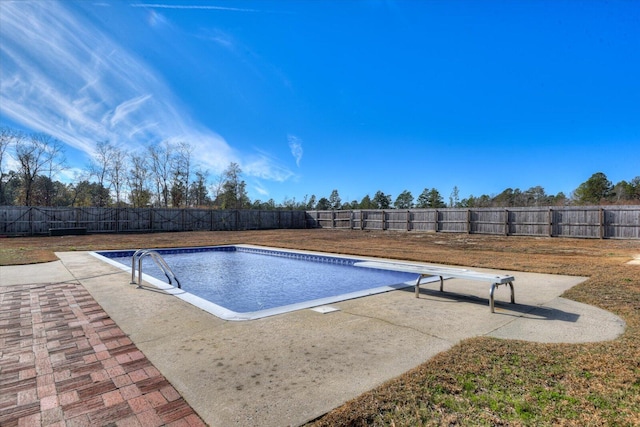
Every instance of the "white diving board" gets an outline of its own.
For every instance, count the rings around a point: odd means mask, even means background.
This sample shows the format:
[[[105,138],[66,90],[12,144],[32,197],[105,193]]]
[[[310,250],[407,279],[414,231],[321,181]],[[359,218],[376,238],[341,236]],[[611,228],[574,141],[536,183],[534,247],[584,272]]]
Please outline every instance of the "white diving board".
[[[364,261],[355,263],[354,266],[359,267],[388,270],[415,273],[420,275],[416,281],[415,288],[415,296],[419,299],[419,288],[421,279],[425,277],[436,276],[440,276],[440,291],[443,292],[443,284],[444,278],[456,278],[482,281],[491,283],[489,303],[491,312],[494,313],[494,294],[495,288],[501,285],[509,285],[511,292],[511,303],[515,303],[514,289],[513,285],[514,277],[510,275],[498,275],[494,274],[477,272],[465,269],[416,264],[393,262]]]

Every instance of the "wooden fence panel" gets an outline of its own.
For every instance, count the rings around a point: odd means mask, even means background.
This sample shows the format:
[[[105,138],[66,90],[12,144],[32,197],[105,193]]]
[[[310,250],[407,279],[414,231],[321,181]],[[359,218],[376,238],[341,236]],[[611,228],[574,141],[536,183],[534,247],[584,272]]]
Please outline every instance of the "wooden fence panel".
[[[355,229],[362,230],[362,211],[360,210],[355,210],[353,211],[352,212],[352,228]]]
[[[184,224],[182,228],[183,231],[207,231],[211,229],[211,217],[210,210],[198,209],[182,209],[183,213],[183,218]]]
[[[62,228],[85,227],[96,225],[83,221],[79,216],[77,208],[61,208],[39,207],[30,207],[28,213],[28,218],[31,223],[30,228],[30,234],[49,234],[49,229]]]
[[[506,234],[513,235],[540,236],[549,236],[549,208],[513,208],[506,211],[509,218],[506,218],[505,227],[507,231]]]
[[[430,231],[434,232],[437,231],[438,210],[429,210],[421,209],[419,210],[412,210],[411,213],[412,213],[410,225],[410,231],[415,231],[426,232]]]
[[[236,215],[237,215],[237,221],[236,230],[251,230],[256,229],[260,221],[260,216],[259,211],[238,211]]]
[[[362,230],[384,230],[385,225],[384,216],[384,211],[378,210],[367,210],[362,212]]]
[[[436,231],[443,232],[447,232],[466,233],[470,232],[470,211],[467,209],[462,209],[452,208],[454,209],[438,210],[438,227]]]
[[[73,209],[69,208],[59,209],[53,211],[48,208],[8,206],[10,207],[3,207],[0,216],[3,222],[0,228],[2,234],[14,235],[18,234],[31,235],[48,233],[49,228],[62,227],[68,227],[75,223],[75,218]]]
[[[624,239],[640,239],[640,209],[635,209],[628,207],[609,207],[604,210],[604,237]]]
[[[258,211],[257,225],[257,229],[271,229],[280,228],[280,217],[277,211]],[[285,226],[281,228],[286,228]]]
[[[333,211],[315,211],[316,215],[316,221],[317,225],[316,226],[320,228],[333,228],[334,224],[333,223]]]
[[[293,218],[292,211],[291,210],[287,211],[277,211],[276,221],[273,227],[269,228],[291,228],[294,221]]]
[[[410,228],[409,222],[410,220],[410,216],[409,211],[405,210],[389,210],[385,212],[385,223],[386,221],[385,229],[389,230],[398,231],[408,231]]]
[[[307,224],[306,217],[306,212],[293,210],[280,210],[276,212],[278,212],[279,218],[279,226],[273,228],[294,229],[302,229],[309,228]]]
[[[153,209],[149,208],[121,208],[119,214],[118,232],[148,232],[152,230],[153,218]]]
[[[302,211],[280,210],[269,211],[253,210],[243,210],[238,213],[239,222],[238,229],[243,230],[274,229],[306,228],[306,214]]]
[[[51,228],[60,228],[76,226],[77,227],[83,227],[87,229],[87,232],[95,233],[100,232],[116,232],[118,224],[118,209],[110,208],[98,208],[88,207],[86,208],[75,208],[75,224],[70,224],[66,225],[62,224],[51,224]]]
[[[217,210],[213,212],[212,225],[212,231],[229,231],[236,230],[238,225],[238,217],[236,211],[224,210]]]
[[[563,237],[590,238],[601,238],[601,228],[600,209],[578,209],[565,208],[563,209],[554,210],[554,236]]]
[[[485,234],[503,235],[507,233],[507,227],[506,229],[507,219],[506,217],[507,213],[504,209],[483,209],[481,210],[474,210],[470,211],[470,233]]]
[[[334,228],[349,229],[353,228],[352,219],[352,211],[348,210],[344,211],[334,211],[334,216],[333,220],[334,224]]]
[[[182,210],[178,209],[162,208],[155,208],[152,220],[152,231],[163,232],[177,231],[181,229],[183,225],[183,219]]]
[[[7,206],[0,209],[0,235],[12,235],[29,234],[30,232],[29,210],[20,207],[12,206]]]

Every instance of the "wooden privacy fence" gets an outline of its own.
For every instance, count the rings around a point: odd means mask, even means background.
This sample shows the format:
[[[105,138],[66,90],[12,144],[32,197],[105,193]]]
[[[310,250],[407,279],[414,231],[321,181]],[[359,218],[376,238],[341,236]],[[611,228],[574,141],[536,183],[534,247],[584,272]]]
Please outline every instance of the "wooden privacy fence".
[[[148,208],[72,208],[5,206],[0,208],[0,235],[25,235],[64,234],[76,234],[80,231],[91,233],[161,232],[174,231],[207,231],[305,228],[307,224],[305,211],[251,210],[227,210]]]
[[[102,233],[247,230],[272,229],[333,228],[365,230],[384,230],[430,232],[443,232],[508,235],[595,238],[640,239],[640,206],[539,207],[522,208],[420,209],[304,211],[288,210],[229,210],[150,208],[71,208],[5,206],[0,208],[0,235],[39,235],[52,234],[52,230],[75,232]]]
[[[351,229],[470,233],[479,234],[593,238],[640,239],[640,206],[588,206],[586,207],[538,207],[516,208],[465,208],[392,210],[357,210],[307,211],[309,226],[314,227]]]

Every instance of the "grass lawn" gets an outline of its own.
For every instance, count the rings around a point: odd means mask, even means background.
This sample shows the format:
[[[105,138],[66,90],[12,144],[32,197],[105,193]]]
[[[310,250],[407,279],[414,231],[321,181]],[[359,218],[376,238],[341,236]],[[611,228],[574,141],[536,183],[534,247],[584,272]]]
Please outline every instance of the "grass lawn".
[[[215,245],[244,243],[289,248],[508,270],[587,276],[588,280],[565,293],[565,297],[609,310],[623,318],[627,325],[625,333],[615,341],[584,344],[541,344],[481,337],[466,340],[414,369],[348,402],[314,422],[313,426],[356,426],[365,425],[404,426],[427,425],[612,425],[629,426],[640,425],[640,265],[627,263],[640,254],[640,240],[602,240],[489,236],[459,234],[382,232],[339,230],[275,230],[238,232],[200,232],[49,237],[0,239],[0,266],[55,261],[55,251]]]

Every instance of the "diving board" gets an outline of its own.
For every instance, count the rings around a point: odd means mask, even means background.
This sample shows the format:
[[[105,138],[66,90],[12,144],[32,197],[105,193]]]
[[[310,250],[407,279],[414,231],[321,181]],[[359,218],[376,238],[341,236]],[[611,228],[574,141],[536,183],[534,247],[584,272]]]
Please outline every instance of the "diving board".
[[[488,273],[481,273],[465,269],[408,263],[369,261],[362,261],[354,264],[354,266],[359,267],[414,273],[421,275],[416,279],[415,290],[415,296],[419,299],[419,288],[421,279],[425,277],[435,276],[439,276],[440,280],[440,291],[443,292],[443,282],[445,278],[456,278],[482,281],[491,283],[489,298],[490,310],[494,314],[494,292],[497,287],[501,285],[509,285],[511,292],[511,304],[515,303],[514,289],[513,282],[516,279],[510,275],[499,275]]]

